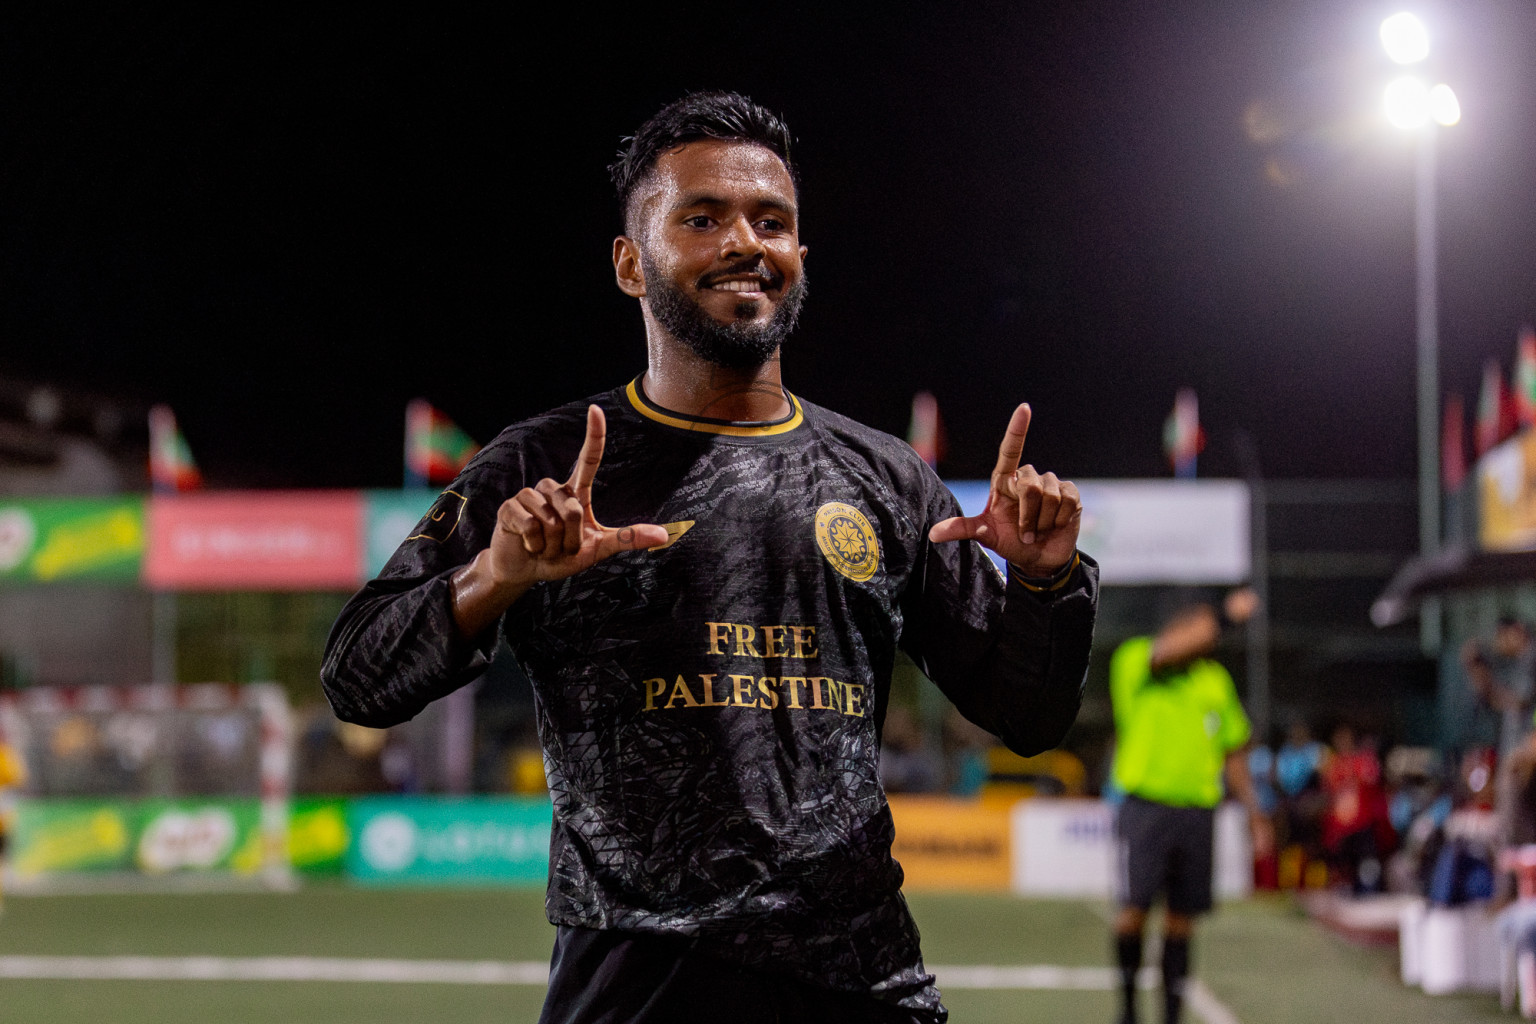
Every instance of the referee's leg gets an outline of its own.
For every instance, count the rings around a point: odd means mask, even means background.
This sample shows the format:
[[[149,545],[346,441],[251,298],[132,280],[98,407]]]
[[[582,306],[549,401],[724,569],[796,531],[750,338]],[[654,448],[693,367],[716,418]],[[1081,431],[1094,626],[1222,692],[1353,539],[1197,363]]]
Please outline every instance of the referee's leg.
[[[1166,1024],[1177,1024],[1182,1012],[1184,988],[1189,974],[1191,942],[1197,918],[1213,908],[1214,831],[1216,813],[1211,808],[1177,808],[1176,845],[1171,859],[1163,942],[1162,969]]]
[[[1143,934],[1147,914],[1163,886],[1167,871],[1169,823],[1165,819],[1171,808],[1128,795],[1122,802],[1115,819],[1117,865],[1116,898],[1119,908],[1114,926],[1114,952],[1120,980],[1121,1024],[1134,1024],[1138,1020],[1136,1003],[1137,981],[1143,955]]]

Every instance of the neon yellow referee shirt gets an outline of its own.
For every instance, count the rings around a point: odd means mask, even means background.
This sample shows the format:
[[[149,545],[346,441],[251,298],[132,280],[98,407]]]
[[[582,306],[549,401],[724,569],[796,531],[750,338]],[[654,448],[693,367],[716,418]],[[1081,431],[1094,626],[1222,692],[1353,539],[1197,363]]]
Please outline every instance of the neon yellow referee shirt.
[[[1239,702],[1230,673],[1214,660],[1198,659],[1182,670],[1153,675],[1150,668],[1153,637],[1136,637],[1120,645],[1110,659],[1110,686],[1117,736],[1113,779],[1125,793],[1167,805],[1215,807],[1223,796],[1223,768],[1227,754],[1247,743],[1252,728]]]

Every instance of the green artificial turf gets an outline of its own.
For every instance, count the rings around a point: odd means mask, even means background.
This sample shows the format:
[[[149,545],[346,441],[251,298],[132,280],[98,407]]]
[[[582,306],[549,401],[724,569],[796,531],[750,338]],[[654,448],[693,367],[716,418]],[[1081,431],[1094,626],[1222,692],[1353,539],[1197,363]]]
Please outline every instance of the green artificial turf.
[[[0,955],[294,957],[547,961],[554,930],[544,920],[540,892],[493,890],[367,890],[326,883],[283,894],[10,896],[0,919]],[[7,1022],[85,1022],[105,1024],[289,1024],[404,1024],[439,1020],[465,1024],[533,1021],[543,998],[539,986],[280,981],[153,981],[0,979],[0,1020]],[[1510,1021],[1491,996],[1428,997],[1398,982],[1396,949],[1356,947],[1324,931],[1280,899],[1228,905],[1201,928],[1195,950],[1195,974],[1243,1024],[1413,1024]],[[1109,962],[1108,907],[1088,901],[1031,901],[1005,896],[918,893],[910,897],[930,965],[1103,967]],[[982,990],[953,987],[944,990],[956,1024],[1027,1022],[1106,1024],[1114,1019],[1114,995],[1107,991]],[[1156,993],[1143,993],[1149,1022]]]

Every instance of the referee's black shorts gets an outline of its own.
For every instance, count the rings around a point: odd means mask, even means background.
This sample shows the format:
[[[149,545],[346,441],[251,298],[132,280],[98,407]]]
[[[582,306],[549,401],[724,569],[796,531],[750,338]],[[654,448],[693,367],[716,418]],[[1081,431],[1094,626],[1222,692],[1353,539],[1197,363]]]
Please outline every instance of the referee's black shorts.
[[[865,997],[830,991],[790,979],[749,971],[696,951],[690,939],[560,925],[557,930],[549,987],[539,1024],[792,1024],[942,1024],[946,1018],[909,1011]]]
[[[1170,806],[1127,795],[1116,816],[1117,868],[1116,896],[1120,905],[1148,910],[1161,894],[1169,912],[1190,916],[1206,913],[1213,907],[1212,884],[1215,811],[1210,808]]]

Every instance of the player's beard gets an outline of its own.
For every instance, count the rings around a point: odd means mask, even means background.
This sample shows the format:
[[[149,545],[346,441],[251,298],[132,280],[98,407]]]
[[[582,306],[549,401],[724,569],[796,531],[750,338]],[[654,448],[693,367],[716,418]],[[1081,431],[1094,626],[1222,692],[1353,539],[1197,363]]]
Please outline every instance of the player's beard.
[[[784,289],[777,307],[765,322],[752,320],[757,308],[754,302],[739,303],[735,310],[738,320],[721,324],[693,299],[672,283],[646,255],[642,255],[642,269],[645,275],[648,307],[658,323],[700,358],[726,369],[751,369],[767,362],[796,326],[806,293],[806,281],[803,275],[793,284]]]

